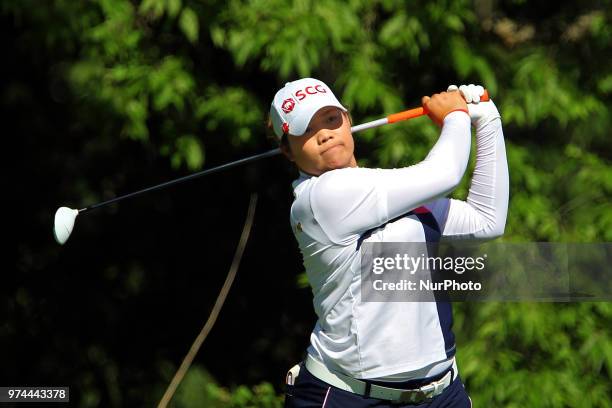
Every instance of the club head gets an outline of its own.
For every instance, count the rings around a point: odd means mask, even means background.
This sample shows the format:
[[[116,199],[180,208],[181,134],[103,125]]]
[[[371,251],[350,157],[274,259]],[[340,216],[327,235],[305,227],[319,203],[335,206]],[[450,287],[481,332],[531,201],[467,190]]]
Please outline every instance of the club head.
[[[69,238],[74,226],[75,220],[80,211],[66,207],[59,207],[55,214],[54,223],[54,227],[53,231],[55,240],[62,246]]]

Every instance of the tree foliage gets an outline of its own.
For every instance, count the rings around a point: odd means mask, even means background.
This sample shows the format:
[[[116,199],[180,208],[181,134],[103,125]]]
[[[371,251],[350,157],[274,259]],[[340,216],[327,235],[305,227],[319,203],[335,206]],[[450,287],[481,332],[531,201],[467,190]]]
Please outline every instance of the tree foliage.
[[[612,240],[612,173],[609,138],[612,83],[612,26],[610,1],[556,2],[437,0],[430,1],[362,0],[316,2],[309,0],[196,1],[192,0],[118,0],[66,1],[5,0],[0,7],[3,24],[10,28],[15,63],[29,64],[25,74],[15,65],[0,94],[3,107],[36,113],[40,119],[22,122],[21,131],[38,135],[57,123],[64,135],[49,143],[45,165],[62,174],[82,174],[70,183],[64,179],[54,199],[73,199],[81,206],[130,189],[127,179],[143,173],[142,165],[167,167],[166,175],[196,170],[268,148],[263,125],[272,95],[286,81],[310,75],[328,82],[351,112],[354,122],[366,121],[419,104],[421,96],[444,90],[449,84],[478,83],[486,86],[502,113],[511,177],[511,203],[504,241],[608,242]],[[459,367],[476,406],[611,406],[612,385],[612,308],[609,303],[553,304],[493,303],[456,305]],[[421,161],[438,136],[438,129],[425,118],[361,133],[356,137],[359,165],[391,168]],[[153,399],[131,394],[116,384],[118,375],[144,393],[159,394],[171,370],[159,369],[155,387],[140,383],[137,375],[119,374],[117,350],[107,343],[100,352],[84,352],[89,362],[106,361],[103,379],[85,373],[76,383],[81,390],[79,406],[123,406]],[[219,387],[201,367],[195,367],[176,400],[176,406],[195,406],[208,397],[210,406],[279,406],[271,385]],[[135,251],[133,261],[109,255],[100,268],[105,270],[103,281],[114,292],[125,282],[119,299],[137,299],[153,287],[151,276],[138,272],[149,267]],[[59,261],[50,243],[23,239],[17,256],[16,271],[25,276]],[[7,294],[7,307],[16,322],[20,310],[38,310],[33,289],[16,277],[15,290]],[[285,215],[269,228],[285,243],[291,240]],[[107,175],[98,166],[109,157],[117,163],[117,171]],[[300,359],[300,347],[283,349],[285,361]],[[161,366],[178,357],[179,351],[155,357]],[[469,177],[454,193],[455,198],[466,197]],[[285,278],[289,291],[297,289],[295,272]],[[291,336],[294,342],[305,341],[306,329]],[[231,381],[252,382],[255,377],[235,375]],[[267,191],[287,193],[289,186],[267,187]],[[282,380],[257,378],[272,383],[279,393]],[[7,323],[3,338],[14,335],[12,323]],[[119,313],[118,306],[107,305],[110,315]],[[172,280],[173,275],[160,273],[158,280]],[[48,214],[36,206],[41,222]],[[275,343],[271,338],[261,338],[261,344]],[[299,256],[293,245],[287,256]],[[32,147],[35,135],[23,142]],[[160,209],[171,206],[160,199]],[[267,273],[282,275],[282,268]],[[55,120],[50,112],[62,112]],[[245,184],[256,177],[246,175]],[[274,175],[264,176],[272,184]]]

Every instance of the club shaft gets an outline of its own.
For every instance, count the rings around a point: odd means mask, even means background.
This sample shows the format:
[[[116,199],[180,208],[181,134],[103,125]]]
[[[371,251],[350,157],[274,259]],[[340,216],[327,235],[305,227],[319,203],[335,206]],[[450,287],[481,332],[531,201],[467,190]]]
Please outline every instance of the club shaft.
[[[276,148],[269,151],[218,166],[176,179],[143,189],[108,200],[100,203],[94,204],[79,210],[79,214],[115,203],[122,200],[146,193],[161,189],[200,177],[221,171],[257,160],[280,154],[280,148]]]
[[[364,130],[381,126],[385,125],[385,124],[389,123],[387,118],[384,118],[380,119],[368,122],[358,125],[352,127],[351,130],[352,133],[356,133]]]
[[[161,189],[187,181],[234,167],[254,161],[280,154],[280,148],[276,148],[266,152],[208,169],[189,175],[153,186],[130,193],[79,209],[80,214],[105,206],[136,196]],[[375,121],[364,123],[364,124],[352,127],[351,131],[354,133],[371,128],[381,126],[387,123],[387,119],[383,118]]]

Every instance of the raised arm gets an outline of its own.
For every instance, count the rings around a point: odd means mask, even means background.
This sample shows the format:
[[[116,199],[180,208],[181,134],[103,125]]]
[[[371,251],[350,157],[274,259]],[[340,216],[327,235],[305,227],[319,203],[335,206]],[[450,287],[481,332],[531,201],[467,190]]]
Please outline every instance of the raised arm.
[[[478,103],[482,88],[471,85],[460,87],[467,100],[472,123],[476,130],[476,165],[472,178],[469,193],[466,201],[451,199],[441,199],[429,204],[428,208],[432,211],[441,227],[443,235],[446,239],[491,239],[502,235],[504,231],[507,215],[509,195],[509,177],[503,133],[500,115],[493,101]]]
[[[310,198],[312,211],[317,221],[331,241],[337,244],[346,244],[358,238],[363,232],[378,226],[411,210],[446,194],[453,190],[459,183],[467,166],[470,148],[470,120],[465,111],[451,111],[438,116],[434,114],[432,119],[442,123],[442,131],[439,139],[424,161],[412,166],[398,169],[382,169],[348,168],[330,171],[320,176],[312,190]]]

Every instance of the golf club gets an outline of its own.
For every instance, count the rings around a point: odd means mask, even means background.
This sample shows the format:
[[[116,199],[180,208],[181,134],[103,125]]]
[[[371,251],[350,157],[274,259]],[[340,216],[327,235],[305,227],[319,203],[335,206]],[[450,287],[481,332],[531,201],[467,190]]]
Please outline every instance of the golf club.
[[[54,238],[61,246],[67,241],[74,227],[75,220],[78,215],[122,200],[167,187],[200,177],[238,166],[239,165],[280,154],[280,148],[276,148],[269,151],[238,160],[176,179],[130,193],[88,206],[79,210],[66,207],[61,207],[56,211],[54,219]],[[419,107],[389,115],[383,118],[351,127],[351,132],[354,133],[373,128],[419,117],[427,114],[425,107]],[[488,101],[490,98],[486,89],[480,101]]]

